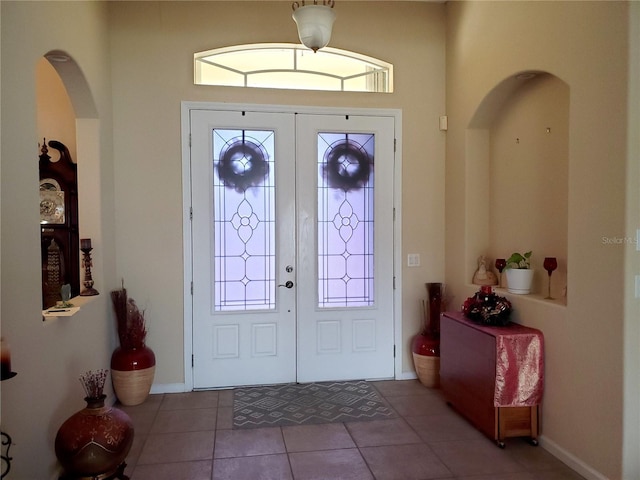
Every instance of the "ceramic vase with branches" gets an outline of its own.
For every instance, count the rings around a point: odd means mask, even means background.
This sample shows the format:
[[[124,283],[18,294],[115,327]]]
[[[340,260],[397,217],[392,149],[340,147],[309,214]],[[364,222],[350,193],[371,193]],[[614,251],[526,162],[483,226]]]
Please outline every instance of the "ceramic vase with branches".
[[[156,361],[154,352],[146,345],[146,338],[147,332],[144,311],[140,311],[133,299],[128,297],[127,291],[123,285],[120,289],[112,291],[111,296],[117,323],[117,331],[120,345],[112,354],[111,363],[112,377],[114,389],[119,400],[124,405],[137,405],[143,403],[149,394],[154,378]]]

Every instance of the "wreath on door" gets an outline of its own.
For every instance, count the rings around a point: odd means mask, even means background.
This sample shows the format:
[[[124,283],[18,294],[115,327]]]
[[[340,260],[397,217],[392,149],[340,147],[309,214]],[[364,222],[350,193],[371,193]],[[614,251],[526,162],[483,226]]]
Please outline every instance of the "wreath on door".
[[[232,188],[239,192],[243,192],[247,189],[251,187],[257,186],[263,183],[269,172],[268,155],[263,146],[246,139],[239,138],[225,145],[220,154],[220,158],[217,167],[219,177],[226,187]]]
[[[368,183],[373,164],[373,160],[367,151],[357,142],[350,139],[338,141],[332,144],[325,153],[324,177],[329,187],[346,191],[344,192],[361,189]]]

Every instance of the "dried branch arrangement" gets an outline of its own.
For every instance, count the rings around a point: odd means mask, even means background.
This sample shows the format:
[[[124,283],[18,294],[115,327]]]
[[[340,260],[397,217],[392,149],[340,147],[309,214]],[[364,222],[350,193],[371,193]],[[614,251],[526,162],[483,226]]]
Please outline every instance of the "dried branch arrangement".
[[[127,297],[127,291],[124,287],[124,282],[122,282],[122,288],[111,292],[111,296],[117,323],[117,331],[121,347],[126,350],[141,348],[145,345],[147,330],[144,315],[144,311],[141,312],[133,299]]]
[[[108,370],[104,369],[94,370],[96,371],[91,370],[86,372],[81,375],[79,379],[83,386],[85,391],[86,397],[96,399],[102,397]]]

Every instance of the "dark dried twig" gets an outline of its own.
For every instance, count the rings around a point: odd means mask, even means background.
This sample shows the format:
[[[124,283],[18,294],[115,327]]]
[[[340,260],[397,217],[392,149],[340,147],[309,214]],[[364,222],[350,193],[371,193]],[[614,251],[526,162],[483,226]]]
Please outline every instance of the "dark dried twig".
[[[80,380],[84,388],[87,398],[100,398],[103,394],[103,390],[108,371],[109,370],[103,369],[92,371],[87,371],[80,376]]]

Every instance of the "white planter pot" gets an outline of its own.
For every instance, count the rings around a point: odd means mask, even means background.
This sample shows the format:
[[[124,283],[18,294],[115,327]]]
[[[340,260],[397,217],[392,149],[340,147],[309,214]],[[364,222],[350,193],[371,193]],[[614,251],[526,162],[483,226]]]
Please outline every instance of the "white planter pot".
[[[507,282],[508,292],[516,294],[529,294],[531,291],[531,286],[534,274],[534,269],[506,269]]]

